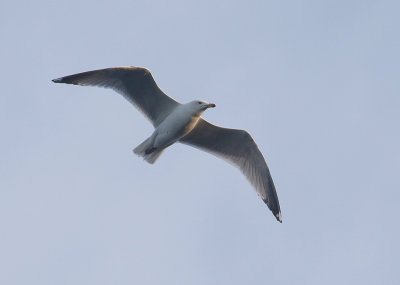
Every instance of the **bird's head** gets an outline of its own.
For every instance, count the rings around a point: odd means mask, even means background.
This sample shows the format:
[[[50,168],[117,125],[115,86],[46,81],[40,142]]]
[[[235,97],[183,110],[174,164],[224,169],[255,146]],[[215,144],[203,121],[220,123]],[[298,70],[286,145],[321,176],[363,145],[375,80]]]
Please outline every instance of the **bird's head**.
[[[201,114],[202,113],[207,109],[216,107],[216,105],[212,103],[209,103],[205,101],[199,100],[195,100],[190,102],[186,105],[188,105],[190,106],[192,110]]]

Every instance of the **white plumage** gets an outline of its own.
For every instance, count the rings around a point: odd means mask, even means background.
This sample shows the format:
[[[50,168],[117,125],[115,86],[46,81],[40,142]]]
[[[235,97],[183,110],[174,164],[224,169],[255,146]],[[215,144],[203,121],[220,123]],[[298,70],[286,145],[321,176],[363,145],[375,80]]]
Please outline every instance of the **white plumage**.
[[[240,169],[256,190],[258,194],[271,210],[278,221],[282,223],[282,218],[278,199],[274,184],[267,165],[263,156],[249,133],[243,130],[229,129],[216,126],[201,118],[201,114],[208,108],[215,107],[215,104],[197,100],[184,104],[180,104],[162,92],[155,82],[149,70],[138,67],[117,67],[91,71],[54,79],[53,82],[80,85],[86,85],[110,88],[121,94],[139,109],[152,123],[155,129],[152,135],[134,149],[134,153],[143,157],[148,163],[154,163],[166,148],[174,143],[179,142],[204,150],[224,159]]]

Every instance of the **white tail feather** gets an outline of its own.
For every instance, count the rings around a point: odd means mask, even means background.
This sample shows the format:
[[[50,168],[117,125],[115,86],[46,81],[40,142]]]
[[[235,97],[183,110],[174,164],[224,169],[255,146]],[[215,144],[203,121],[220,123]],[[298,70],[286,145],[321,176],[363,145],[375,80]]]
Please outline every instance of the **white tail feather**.
[[[147,162],[152,164],[156,161],[163,151],[164,150],[163,148],[159,149],[154,149],[153,146],[153,139],[151,136],[139,145],[132,151],[139,156],[143,157]]]
[[[133,150],[134,153],[140,156],[144,156],[147,150],[152,148],[153,141],[152,143],[152,137],[150,137],[147,139],[139,145]]]
[[[162,153],[164,150],[165,149],[160,149],[159,151],[158,149],[148,154],[146,154],[143,156],[144,160],[145,160],[149,163],[151,164],[155,163],[155,162]]]

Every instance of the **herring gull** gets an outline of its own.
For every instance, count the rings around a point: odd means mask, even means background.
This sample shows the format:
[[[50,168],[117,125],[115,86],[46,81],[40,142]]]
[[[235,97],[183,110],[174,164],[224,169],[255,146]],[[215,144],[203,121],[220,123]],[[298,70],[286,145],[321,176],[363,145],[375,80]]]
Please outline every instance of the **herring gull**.
[[[97,86],[112,89],[121,94],[142,112],[150,121],[155,129],[151,136],[133,150],[134,153],[142,157],[152,165],[167,147],[177,142],[186,144],[213,154],[229,162],[240,169],[272,212],[278,221],[282,223],[282,218],[278,199],[274,184],[265,160],[257,145],[248,132],[244,130],[230,129],[216,126],[201,118],[202,113],[207,109],[215,107],[215,104],[197,100],[184,104],[179,103],[165,94],[157,85],[148,69],[139,67],[116,67],[84,72],[51,80],[56,83],[63,83],[86,86]]]

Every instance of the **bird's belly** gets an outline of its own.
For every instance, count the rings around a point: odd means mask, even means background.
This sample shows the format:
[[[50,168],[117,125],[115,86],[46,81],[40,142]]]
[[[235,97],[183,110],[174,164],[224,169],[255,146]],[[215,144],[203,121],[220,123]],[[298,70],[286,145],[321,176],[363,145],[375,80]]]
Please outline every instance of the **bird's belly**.
[[[172,116],[171,118],[167,117],[164,122],[159,125],[155,131],[156,136],[155,138],[154,147],[158,148],[159,147],[165,147],[170,145],[174,143],[181,138],[187,134],[194,128],[198,121],[199,117],[189,117]]]

